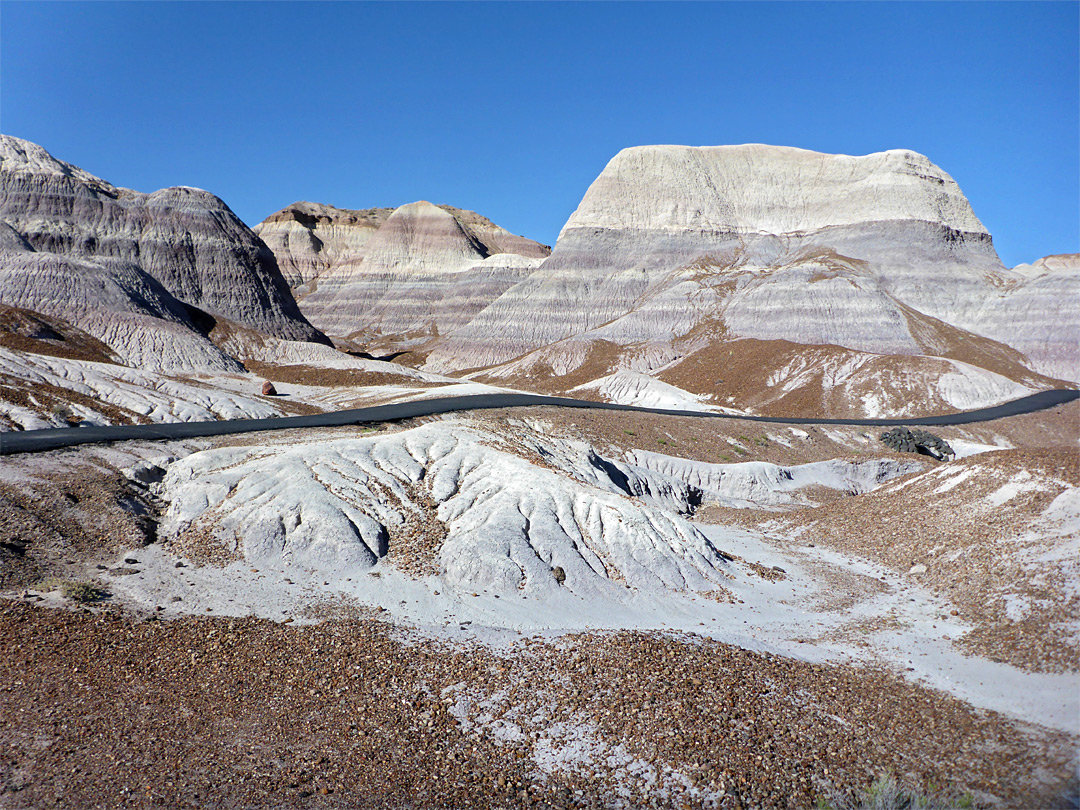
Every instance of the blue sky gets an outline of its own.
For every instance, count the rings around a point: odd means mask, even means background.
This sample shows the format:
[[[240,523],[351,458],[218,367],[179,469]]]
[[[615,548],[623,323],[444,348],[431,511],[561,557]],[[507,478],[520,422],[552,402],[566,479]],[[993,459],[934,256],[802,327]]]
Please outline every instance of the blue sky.
[[[51,153],[117,184],[145,191],[180,183],[206,188],[221,196],[250,225],[294,200],[307,199],[348,207],[394,206],[419,199],[471,208],[515,231],[550,244],[592,180],[621,147],[651,143],[710,144],[761,142],[852,154],[907,147],[926,154],[959,182],[1008,265],[1080,248],[1080,7],[1079,3],[421,3],[52,3],[3,1],[0,10],[0,130],[43,144]]]

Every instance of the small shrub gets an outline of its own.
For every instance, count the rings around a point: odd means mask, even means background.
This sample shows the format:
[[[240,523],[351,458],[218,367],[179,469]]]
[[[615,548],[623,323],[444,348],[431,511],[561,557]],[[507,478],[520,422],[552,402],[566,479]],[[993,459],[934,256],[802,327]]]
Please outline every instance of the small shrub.
[[[44,580],[37,586],[37,590],[46,591],[59,591],[64,597],[73,601],[83,603],[99,601],[108,597],[109,593],[92,582],[86,581],[66,580],[53,577]]]
[[[816,804],[817,810],[974,810],[976,806],[970,794],[959,795],[937,791],[932,789],[928,793],[914,790],[902,785],[889,773],[881,776],[860,794],[853,797],[833,793],[829,798],[819,797]]]
[[[70,425],[78,424],[80,420],[77,414],[73,411],[69,405],[61,402],[55,402],[50,409],[51,415],[55,418]]]

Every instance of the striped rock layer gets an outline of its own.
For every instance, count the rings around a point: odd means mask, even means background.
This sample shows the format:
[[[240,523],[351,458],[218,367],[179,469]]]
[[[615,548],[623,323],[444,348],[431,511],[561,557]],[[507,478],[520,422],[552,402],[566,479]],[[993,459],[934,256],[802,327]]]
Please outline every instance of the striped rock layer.
[[[194,328],[188,307],[256,329],[261,333],[285,339],[326,341],[301,314],[269,250],[219,198],[205,191],[182,186],[145,194],[118,187],[55,158],[38,145],[10,136],[0,136],[0,219],[14,235],[0,242],[0,302],[68,318],[107,344],[130,363],[160,367],[235,367]],[[130,316],[145,329],[156,329],[162,334],[142,335],[129,325]],[[97,324],[108,322],[116,314],[109,337]]]
[[[346,210],[327,205],[301,201],[275,212],[252,229],[274,253],[283,276],[291,288],[302,287],[341,262],[362,255],[364,246],[394,209],[376,208],[361,210]]]
[[[413,346],[463,327],[488,303],[528,276],[550,252],[547,247],[508,232],[474,212],[420,201],[399,207],[383,218],[384,209],[373,209],[367,214],[301,203],[277,213],[259,226],[259,231],[275,248],[280,262],[298,268],[294,277],[303,283],[301,305],[306,316],[327,334],[400,347]],[[295,212],[315,211],[336,212],[329,221],[316,219],[309,229]]]
[[[563,229],[551,256],[531,275],[487,306],[467,325],[446,336],[432,348],[425,367],[434,371],[487,368],[494,379],[548,378],[550,388],[566,390],[625,371],[685,382],[689,377],[705,396],[761,407],[776,397],[778,372],[791,365],[790,345],[826,347],[837,369],[874,368],[874,378],[854,387],[871,391],[935,390],[926,407],[957,408],[956,402],[994,400],[1052,383],[1037,372],[1077,379],[1073,330],[1059,319],[1050,288],[1075,285],[1076,274],[1035,271],[1028,275],[1003,268],[990,236],[951,177],[920,154],[899,150],[854,157],[759,145],[709,147],[655,146],[624,149],[603,170]],[[756,386],[741,378],[732,391],[728,343],[754,347],[754,360],[741,374],[754,374]],[[839,381],[818,378],[815,407]],[[936,384],[950,374],[951,401]],[[1035,346],[1056,346],[1045,358]],[[692,359],[696,372],[678,368]],[[953,382],[967,380],[960,394]],[[858,382],[841,375],[844,386]]]

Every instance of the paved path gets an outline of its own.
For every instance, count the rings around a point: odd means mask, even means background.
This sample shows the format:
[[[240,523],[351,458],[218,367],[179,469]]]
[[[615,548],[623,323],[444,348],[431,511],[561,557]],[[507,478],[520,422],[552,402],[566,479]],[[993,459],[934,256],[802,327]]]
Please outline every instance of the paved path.
[[[639,412],[644,413],[802,425],[913,426],[970,424],[1042,410],[1080,398],[1080,391],[1072,389],[1052,389],[992,407],[945,415],[902,419],[841,419],[750,416],[639,407],[529,394],[489,394],[429,399],[303,416],[122,426],[62,428],[0,433],[0,455],[50,450],[74,445],[125,440],[180,439],[272,430],[348,425],[389,421],[450,412],[511,407],[546,406]]]

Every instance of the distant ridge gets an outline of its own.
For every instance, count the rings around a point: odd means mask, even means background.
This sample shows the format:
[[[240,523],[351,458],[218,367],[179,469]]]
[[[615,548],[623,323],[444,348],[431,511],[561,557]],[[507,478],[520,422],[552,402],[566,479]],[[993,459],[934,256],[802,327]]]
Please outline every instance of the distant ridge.
[[[328,334],[380,345],[385,350],[417,347],[464,324],[486,304],[529,274],[550,252],[550,248],[507,231],[476,212],[420,201],[391,210],[383,208],[354,211],[308,202],[296,203],[277,212],[255,227],[257,232],[270,245],[294,286],[306,316]]]

